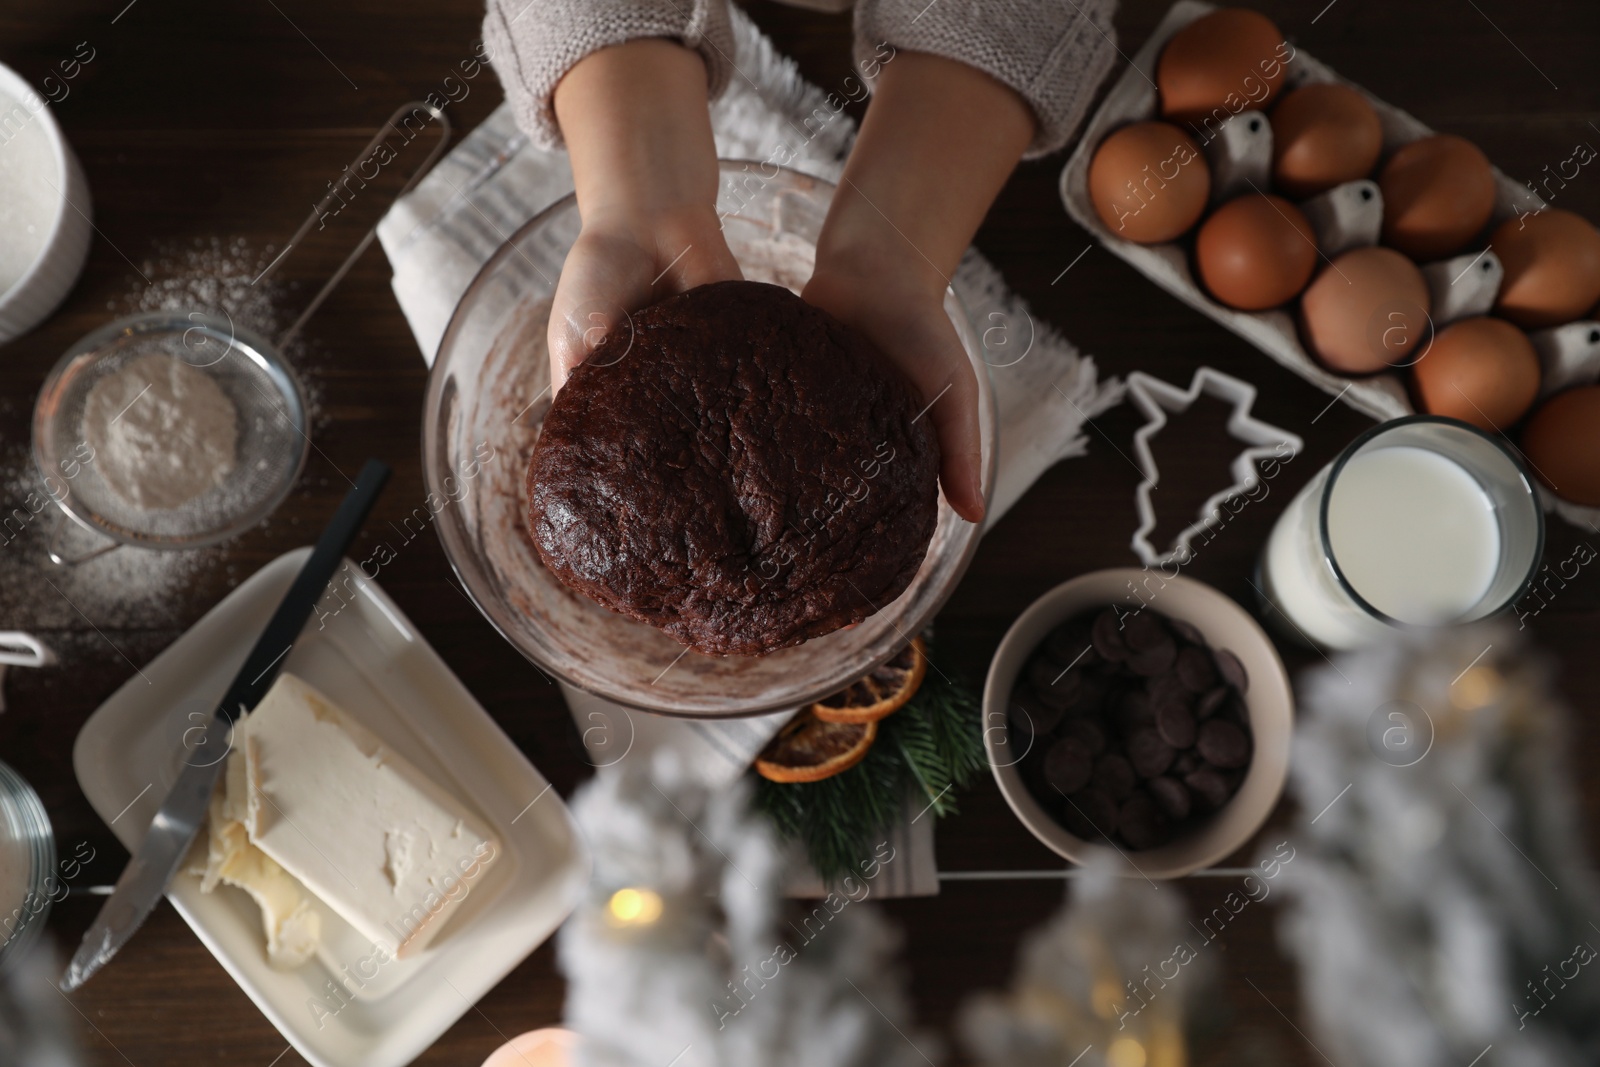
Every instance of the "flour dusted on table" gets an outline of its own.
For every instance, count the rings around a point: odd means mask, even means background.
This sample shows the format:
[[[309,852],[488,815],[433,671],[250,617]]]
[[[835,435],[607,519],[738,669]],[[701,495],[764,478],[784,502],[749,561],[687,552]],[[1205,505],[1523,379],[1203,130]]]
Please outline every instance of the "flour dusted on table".
[[[279,271],[267,276],[267,268],[283,254],[274,244],[257,246],[236,235],[157,242],[140,262],[138,275],[130,276],[130,291],[119,301],[107,301],[107,311],[124,314],[164,311],[185,313],[202,310],[267,338],[276,338],[298,312],[295,294],[299,284],[282,280]],[[308,419],[315,427],[324,425],[323,390],[319,361],[328,358],[301,333],[280,352],[294,366],[304,392]]]
[[[85,401],[82,436],[94,451],[96,466],[109,489],[130,506],[148,510],[177,508],[223,482],[236,463],[237,411],[225,392],[207,373],[174,356],[152,352],[94,383]]]

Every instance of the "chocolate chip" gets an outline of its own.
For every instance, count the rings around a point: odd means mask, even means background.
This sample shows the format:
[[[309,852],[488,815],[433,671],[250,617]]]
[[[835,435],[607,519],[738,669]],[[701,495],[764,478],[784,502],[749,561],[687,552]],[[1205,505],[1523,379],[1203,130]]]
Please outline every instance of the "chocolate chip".
[[[1196,743],[1196,722],[1194,716],[1186,707],[1176,704],[1166,704],[1159,709],[1156,716],[1156,727],[1162,740],[1176,749],[1187,749]]]
[[[1155,721],[1155,714],[1152,708],[1149,696],[1143,690],[1131,689],[1123,692],[1117,702],[1117,724],[1121,733],[1126,736],[1141,728],[1153,725]]]
[[[1232,723],[1214,718],[1203,725],[1198,732],[1196,747],[1201,756],[1208,762],[1219,768],[1232,769],[1245,766],[1249,762],[1251,745],[1245,733]]]
[[[1087,785],[1095,765],[1090,749],[1077,739],[1067,738],[1055,742],[1046,753],[1044,761],[1044,775],[1049,785],[1064,796],[1077,792]]]
[[[1033,689],[1044,703],[1058,709],[1064,709],[1075,703],[1082,696],[1083,678],[1081,674],[1058,665],[1048,658],[1043,656],[1033,658],[1028,667],[1028,679]]]
[[[1150,676],[1163,674],[1172,669],[1176,659],[1177,651],[1176,642],[1169,636],[1163,635],[1156,644],[1133,652],[1128,661],[1128,665],[1137,675]]]
[[[1125,644],[1135,653],[1152,648],[1160,644],[1171,640],[1169,633],[1160,616],[1153,612],[1142,609],[1124,621],[1123,637]]]
[[[1063,825],[1073,834],[1086,839],[1109,837],[1116,832],[1118,819],[1118,804],[1104,791],[1091,786],[1065,798],[1066,803],[1063,808]]]
[[[1021,685],[1015,689],[1008,707],[1008,719],[1012,725],[1027,735],[1047,735],[1056,728],[1063,716],[1063,711],[1044,703],[1029,686]]]
[[[1181,821],[1189,817],[1192,805],[1191,795],[1186,786],[1175,778],[1167,776],[1159,776],[1145,782],[1146,789],[1171,819],[1175,821]]]
[[[1224,806],[1232,794],[1228,782],[1223,773],[1215,768],[1203,766],[1184,777],[1183,781],[1203,810],[1215,810]]]
[[[1085,650],[1091,646],[1087,629],[1068,622],[1057,627],[1048,634],[1043,645],[1044,652],[1062,668],[1077,665]]]
[[[1174,704],[1188,707],[1193,695],[1172,673],[1149,678],[1145,688],[1149,695],[1152,708],[1158,711],[1163,705]]]
[[[1217,672],[1213,659],[1203,649],[1191,646],[1183,649],[1178,653],[1175,666],[1176,677],[1191,693],[1204,693],[1217,684]]]
[[[1075,738],[1087,746],[1093,755],[1097,756],[1105,750],[1107,743],[1106,732],[1095,719],[1085,716],[1067,718],[1058,729],[1058,735],[1064,738]]]
[[[1082,690],[1079,698],[1073,707],[1074,713],[1091,715],[1098,718],[1102,715],[1108,702],[1111,689],[1111,681],[1106,677],[1098,673],[1088,673],[1083,676]]]
[[[1214,656],[1217,669],[1223,679],[1241,694],[1247,692],[1249,682],[1248,675],[1242,663],[1235,654],[1225,649],[1214,650]]]
[[[1135,793],[1120,806],[1118,817],[1118,833],[1132,849],[1148,849],[1164,843],[1170,837],[1170,824],[1165,813],[1153,798],[1143,793]]]
[[[1105,660],[1114,663],[1126,660],[1131,653],[1124,641],[1119,620],[1115,610],[1108,608],[1095,619],[1092,630],[1092,646]]]
[[[1195,710],[1196,716],[1201,720],[1208,719],[1221,708],[1232,691],[1226,686],[1217,686],[1203,694],[1197,704]]]
[[[1216,717],[1221,720],[1231,722],[1242,729],[1249,730],[1248,708],[1243,698],[1230,689],[1228,698],[1223,704]]]
[[[1171,773],[1181,778],[1205,765],[1200,756],[1191,750],[1179,753],[1172,766]]]
[[[1162,774],[1172,763],[1177,753],[1175,748],[1163,739],[1155,728],[1146,727],[1132,733],[1127,739],[1127,754],[1132,767],[1139,778],[1146,779]]]
[[[1130,762],[1124,756],[1113,753],[1108,753],[1096,759],[1091,777],[1092,784],[1097,788],[1102,790],[1113,799],[1120,802],[1130,794],[1136,782],[1135,772]]]
[[[1206,644],[1204,637],[1196,627],[1184,620],[1168,617],[1167,622],[1171,629],[1184,640],[1194,645],[1202,646]]]

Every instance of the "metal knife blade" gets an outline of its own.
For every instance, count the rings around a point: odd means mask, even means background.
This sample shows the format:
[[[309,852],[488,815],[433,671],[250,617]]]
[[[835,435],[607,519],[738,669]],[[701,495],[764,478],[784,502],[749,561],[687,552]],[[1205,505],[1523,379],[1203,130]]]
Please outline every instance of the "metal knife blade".
[[[145,837],[118,880],[111,895],[74,956],[60,982],[63,992],[75,990],[109,960],[133,935],[164,892],[185,857],[205,817],[214,785],[227,762],[220,759],[208,764],[187,763],[161,805]]]
[[[65,993],[80,987],[129,940],[161,898],[194,841],[207,810],[212,791],[226,761],[220,758],[203,763],[186,761],[142,840],[58,984]],[[389,475],[388,466],[370,459],[322,534],[209,721],[205,752],[226,751],[226,735],[236,717],[253,709],[270,688],[294,642],[343,559]]]

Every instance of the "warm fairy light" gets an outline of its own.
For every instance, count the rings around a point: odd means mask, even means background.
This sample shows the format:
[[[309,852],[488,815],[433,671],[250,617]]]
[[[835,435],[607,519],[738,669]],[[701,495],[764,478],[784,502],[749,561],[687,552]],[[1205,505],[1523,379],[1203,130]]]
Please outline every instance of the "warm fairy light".
[[[1181,1028],[1170,1019],[1160,1019],[1152,1026],[1147,1036],[1148,1067],[1186,1067],[1187,1059],[1184,1037]]]
[[[1455,707],[1464,711],[1474,710],[1486,706],[1496,698],[1502,685],[1501,675],[1494,668],[1486,666],[1474,666],[1466,671],[1450,688],[1450,700]]]
[[[1132,1037],[1123,1036],[1116,1039],[1108,1047],[1106,1059],[1109,1067],[1145,1067],[1147,1057],[1144,1046]]]
[[[651,889],[625,888],[612,893],[607,908],[610,919],[619,926],[638,926],[652,924],[662,915],[663,905],[661,896]]]
[[[1095,980],[1091,989],[1091,1005],[1094,1011],[1100,1018],[1109,1020],[1117,1016],[1124,1000],[1124,990],[1116,981],[1109,977],[1102,977]]]

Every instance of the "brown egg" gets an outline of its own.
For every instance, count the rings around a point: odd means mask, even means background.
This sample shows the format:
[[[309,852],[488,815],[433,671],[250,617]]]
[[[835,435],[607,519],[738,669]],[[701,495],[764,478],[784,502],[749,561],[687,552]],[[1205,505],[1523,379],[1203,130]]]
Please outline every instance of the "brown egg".
[[[1088,180],[1090,197],[1102,222],[1116,235],[1143,244],[1168,242],[1189,230],[1203,214],[1210,192],[1210,173],[1206,160],[1193,140],[1179,128],[1162,122],[1140,122],[1119,129],[1102,141],[1090,165]]]
[[[1490,245],[1504,267],[1504,277],[1495,309],[1519,325],[1532,329],[1554,326],[1580,318],[1600,297],[1600,231],[1585,219],[1567,210],[1553,209],[1507,220],[1494,231]]]
[[[1495,188],[1492,168],[1484,154],[1471,142],[1453,135],[1435,135],[1409,143],[1398,150],[1384,166],[1378,180],[1384,200],[1383,241],[1420,262],[1439,260],[1461,250],[1487,224],[1494,206]]]
[[[1301,301],[1303,332],[1310,352],[1337,373],[1365,374],[1404,364],[1415,347],[1428,333],[1431,295],[1420,271],[1410,260],[1389,248],[1365,247],[1345,252],[1322,270],[1304,293]]]
[[[1561,498],[1581,505],[1600,506],[1600,385],[1587,385],[1566,390],[1545,401],[1533,414],[1522,434],[1522,448],[1536,474]]]
[[[1171,38],[1162,51],[1156,71],[1162,115],[1177,122],[1191,123],[1204,137],[1225,119],[1246,109],[1265,109],[1283,84],[1286,67],[1295,52],[1272,21],[1255,11],[1239,8],[1221,8],[1195,20]]]
[[[1309,197],[1344,182],[1365,178],[1376,164],[1382,147],[1382,127],[1377,113],[1361,92],[1340,82],[1306,85],[1287,94],[1271,114],[1273,134],[1273,177],[1279,188],[1287,195],[1297,198]]]
[[[1473,317],[1456,322],[1438,332],[1433,341],[1415,363],[1413,373],[1417,393],[1426,412],[1459,419],[1489,431],[1504,431],[1523,416],[1536,398],[1540,382],[1540,363],[1531,342],[1519,328],[1503,320],[1489,317]]]
[[[1207,290],[1220,302],[1242,310],[1261,310],[1276,307],[1294,298],[1308,283],[1317,263],[1315,233],[1302,212],[1293,204],[1276,195],[1253,193],[1235,199],[1218,208],[1202,225],[1196,241],[1196,261]]]

